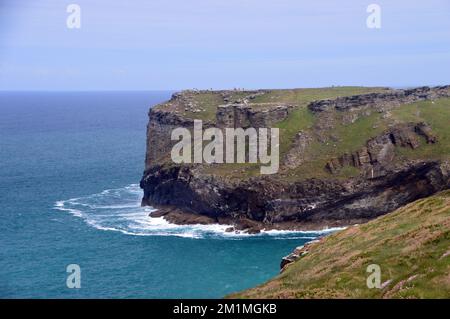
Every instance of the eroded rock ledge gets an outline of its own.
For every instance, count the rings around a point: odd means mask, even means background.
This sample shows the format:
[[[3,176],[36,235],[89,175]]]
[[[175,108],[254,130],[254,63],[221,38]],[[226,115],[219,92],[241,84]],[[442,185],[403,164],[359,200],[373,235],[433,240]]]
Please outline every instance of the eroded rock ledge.
[[[393,90],[383,93],[374,93],[350,96],[335,98],[337,99],[328,99],[311,102],[308,106],[313,112],[320,112],[327,111],[331,109],[335,109],[339,111],[347,111],[353,109],[358,109],[370,107],[378,109],[389,108],[397,106],[401,104],[406,104],[420,101],[437,99],[437,98],[450,96],[448,89],[450,86],[440,86],[432,88],[426,87],[422,87],[404,90]]]

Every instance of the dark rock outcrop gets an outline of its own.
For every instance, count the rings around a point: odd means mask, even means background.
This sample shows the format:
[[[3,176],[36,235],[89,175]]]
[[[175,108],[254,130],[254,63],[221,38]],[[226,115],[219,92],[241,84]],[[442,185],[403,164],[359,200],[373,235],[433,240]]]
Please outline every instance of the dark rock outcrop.
[[[431,128],[427,123],[421,122],[416,125],[415,128],[416,133],[420,134],[420,135],[424,136],[428,144],[433,144],[437,142],[437,136],[433,133]]]
[[[297,247],[288,255],[282,258],[281,262],[280,263],[280,273],[281,273],[286,270],[287,267],[291,264],[307,254],[308,254],[310,248],[323,240],[323,236],[322,238],[309,242],[302,246]]]
[[[143,205],[173,205],[184,211],[207,216],[215,220],[231,220],[239,224],[239,221],[248,219],[261,223],[261,228],[294,228],[309,229],[338,226],[364,222],[370,219],[386,213],[419,198],[425,197],[450,187],[450,163],[429,162],[406,163],[401,167],[396,167],[382,177],[370,179],[360,178],[343,181],[330,179],[326,180],[311,179],[299,182],[289,183],[283,182],[270,177],[252,179],[239,182],[231,182],[223,178],[200,173],[195,168],[188,166],[183,167],[177,166],[172,167],[158,166],[147,171],[140,185],[144,190]]]

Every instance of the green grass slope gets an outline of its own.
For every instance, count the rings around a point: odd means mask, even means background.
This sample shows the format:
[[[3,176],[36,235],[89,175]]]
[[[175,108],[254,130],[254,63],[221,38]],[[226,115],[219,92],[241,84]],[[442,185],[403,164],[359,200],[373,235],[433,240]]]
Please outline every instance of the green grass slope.
[[[272,280],[258,287],[229,296],[236,298],[450,298],[450,189],[433,196],[416,201],[393,212],[365,224],[353,226],[324,238],[321,242],[312,244],[308,253],[287,267],[285,271]],[[368,288],[366,282],[369,275],[366,268],[372,264],[380,265],[382,288]]]
[[[376,137],[395,123],[426,122],[432,127],[433,132],[438,138],[438,142],[434,144],[427,144],[424,138],[421,138],[419,148],[413,150],[409,148],[397,148],[397,161],[410,160],[447,160],[450,156],[450,98],[442,98],[435,101],[424,101],[408,104],[404,104],[393,110],[391,116],[384,118],[378,113],[373,113],[369,116],[361,117],[352,124],[344,125],[338,122],[332,132],[338,141],[331,143],[322,143],[317,140],[313,142],[308,151],[312,159],[291,172],[296,178],[327,177],[328,173],[324,168],[326,163],[330,158],[337,157],[347,152],[350,153],[363,147],[370,138]],[[290,122],[291,117],[281,124],[289,123],[289,125],[279,126],[286,129],[281,134],[281,155],[289,143],[287,141],[294,135],[290,132],[295,131],[295,124]],[[353,169],[349,171],[343,171],[334,177],[341,177],[346,178],[359,174],[358,170]],[[302,120],[308,122],[314,122],[314,117],[303,113]],[[305,129],[306,125],[301,124],[301,129]],[[294,120],[295,123],[303,123],[299,120]],[[313,124],[307,124],[310,128]]]

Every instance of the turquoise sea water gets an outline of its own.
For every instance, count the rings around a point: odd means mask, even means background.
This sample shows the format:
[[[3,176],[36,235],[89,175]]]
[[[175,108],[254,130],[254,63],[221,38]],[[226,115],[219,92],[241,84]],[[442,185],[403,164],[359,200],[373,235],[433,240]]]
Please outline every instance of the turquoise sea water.
[[[262,283],[278,273],[280,259],[295,247],[315,238],[319,233],[275,233],[253,236],[232,236],[223,232],[223,226],[195,226],[185,227],[170,225],[159,219],[151,219],[147,216],[151,208],[141,208],[139,204],[141,195],[138,185],[143,169],[147,116],[149,107],[170,97],[171,92],[93,92],[61,93],[39,92],[1,92],[0,100],[0,298],[15,298],[215,298]],[[81,266],[81,289],[69,289],[66,285],[66,267],[69,263]]]

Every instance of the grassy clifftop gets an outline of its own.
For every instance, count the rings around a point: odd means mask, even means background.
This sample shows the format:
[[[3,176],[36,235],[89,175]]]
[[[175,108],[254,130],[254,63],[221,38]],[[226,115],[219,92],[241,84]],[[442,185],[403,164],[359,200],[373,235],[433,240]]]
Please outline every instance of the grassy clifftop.
[[[450,298],[450,191],[448,190],[430,197],[416,201],[399,209],[392,213],[376,219],[366,224],[353,226],[327,237],[320,242],[311,244],[307,254],[288,266],[284,272],[272,280],[258,287],[229,296],[237,298]],[[366,281],[369,274],[366,270],[369,264],[380,265],[382,289],[367,289]]]
[[[215,91],[184,91],[182,94],[182,99],[161,104],[155,107],[156,109],[169,110],[173,112],[178,112],[181,116],[209,121],[215,121],[217,106],[251,97],[248,104],[253,107],[260,107],[272,103],[280,103],[289,104],[298,108],[306,107],[307,104],[315,100],[324,99],[331,99],[343,96],[348,96],[360,94],[386,92],[388,88],[376,87],[338,86],[339,87],[316,88],[282,89],[260,90],[237,90]]]

